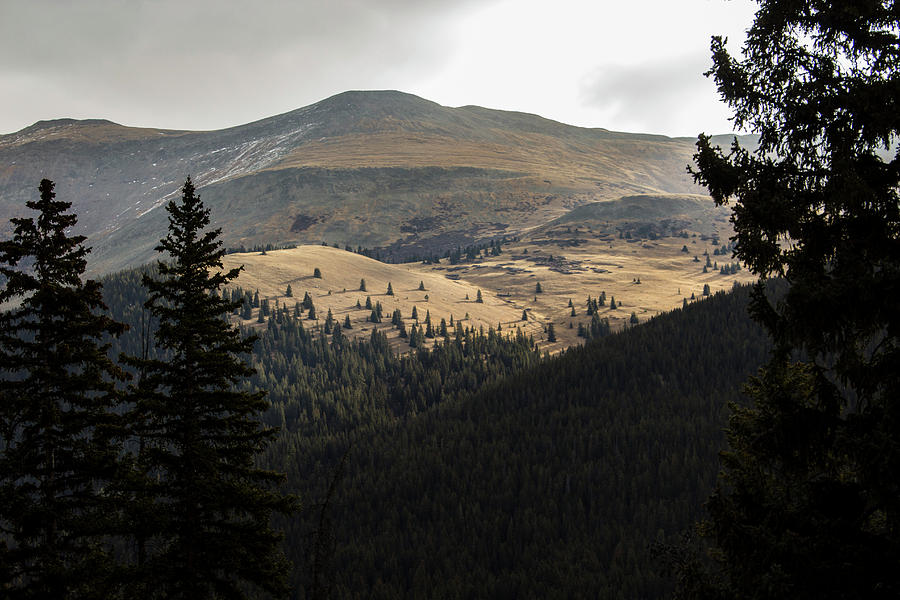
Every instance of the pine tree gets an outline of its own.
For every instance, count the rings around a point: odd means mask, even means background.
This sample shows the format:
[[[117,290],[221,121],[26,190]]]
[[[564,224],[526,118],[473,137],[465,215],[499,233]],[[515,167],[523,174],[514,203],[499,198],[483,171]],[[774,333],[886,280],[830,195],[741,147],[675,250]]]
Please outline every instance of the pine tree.
[[[420,281],[420,283],[418,289],[420,291],[425,291],[426,289],[424,283],[424,281]]]
[[[394,292],[392,288],[391,282],[389,282],[388,285],[386,293],[386,295],[390,296],[394,296]]]
[[[321,268],[316,267],[315,269],[314,267],[313,277],[321,279],[322,277],[322,273],[320,269]]]
[[[703,531],[714,544],[724,598],[891,598],[900,595],[900,489],[900,314],[898,241],[900,228],[900,157],[894,147],[900,131],[900,114],[896,109],[900,20],[896,2],[778,2],[763,0],[739,58],[730,56],[722,38],[713,38],[713,74],[722,97],[733,108],[735,127],[758,134],[759,145],[750,151],[735,141],[726,153],[703,135],[698,141],[696,181],[706,186],[717,205],[734,204],[735,257],[761,279],[751,302],[751,315],[771,333],[775,350],[768,365],[748,387],[753,405],[735,408],[729,422],[729,442],[718,487],[708,503],[709,519]],[[766,278],[784,277],[791,285],[776,301],[767,295]],[[693,597],[709,596],[692,589]]]
[[[345,318],[343,325],[343,328],[348,329],[352,329],[352,325],[351,324],[349,315],[346,315]]]
[[[557,341],[557,338],[555,332],[555,328],[553,323],[550,323],[548,327],[547,336],[548,334],[547,341],[553,343]]]
[[[360,281],[359,287],[359,291],[363,292],[367,291],[366,286],[366,281],[363,277]]]
[[[125,327],[98,313],[105,310],[98,281],[81,281],[86,265],[85,237],[65,234],[76,222],[76,215],[66,213],[72,203],[55,200],[54,184],[46,178],[39,183],[40,200],[25,202],[28,208],[39,212],[37,218],[12,218],[13,237],[0,243],[0,273],[5,284],[0,293],[0,304],[12,302],[10,309],[0,312],[0,354],[3,358],[0,376],[0,531],[0,584],[4,597],[49,598],[101,597],[110,591],[106,577],[112,569],[112,561],[99,544],[103,536],[112,534],[114,507],[100,490],[116,478],[119,449],[113,441],[118,420],[111,411],[119,399],[114,383],[122,378],[121,372],[107,357],[106,337],[120,334]]]
[[[535,293],[542,293],[543,291],[542,287],[540,282],[537,282],[535,288]]]
[[[483,303],[483,299],[481,290],[479,289],[478,288],[475,302],[478,303]]]
[[[182,188],[181,202],[168,202],[169,232],[156,249],[169,259],[158,263],[159,278],[145,276],[144,283],[150,293],[146,306],[159,321],[155,343],[167,359],[137,360],[142,376],[132,417],[143,447],[138,459],[146,478],[145,485],[155,518],[147,535],[149,552],[136,575],[155,596],[170,598],[244,598],[253,587],[278,595],[286,591],[286,562],[279,547],[280,535],[269,527],[272,514],[292,512],[295,501],[273,490],[282,475],[256,468],[254,460],[276,433],[261,426],[258,418],[267,405],[263,392],[252,393],[240,390],[240,383],[254,372],[240,357],[250,352],[254,339],[245,338],[223,318],[232,306],[211,293],[238,276],[239,268],[222,273],[220,230],[203,231],[209,226],[209,211],[201,202],[189,177]]]
[[[285,292],[285,296],[288,297],[292,297],[293,295],[292,286],[289,284],[288,284]]]

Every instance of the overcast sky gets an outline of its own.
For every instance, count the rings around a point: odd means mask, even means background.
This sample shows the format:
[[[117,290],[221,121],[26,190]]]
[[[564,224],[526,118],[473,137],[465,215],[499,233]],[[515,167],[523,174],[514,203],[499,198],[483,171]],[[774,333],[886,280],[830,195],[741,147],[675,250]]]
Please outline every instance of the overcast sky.
[[[57,118],[106,118],[125,125],[183,129],[218,129],[293,110],[347,90],[394,89],[412,93],[447,106],[475,105],[534,113],[574,125],[679,136],[731,132],[727,107],[720,103],[713,83],[701,75],[709,66],[709,40],[712,35],[726,35],[737,53],[756,6],[749,0],[53,0],[0,0],[0,133],[12,133],[39,120]]]

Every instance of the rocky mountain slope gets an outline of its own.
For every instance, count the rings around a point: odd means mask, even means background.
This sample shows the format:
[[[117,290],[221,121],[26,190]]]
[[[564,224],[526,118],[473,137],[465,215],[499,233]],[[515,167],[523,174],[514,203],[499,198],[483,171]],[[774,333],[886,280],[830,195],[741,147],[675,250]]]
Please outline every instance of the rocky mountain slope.
[[[701,192],[684,171],[694,149],[693,139],[621,133],[573,127],[532,115],[473,107],[449,108],[402,92],[347,92],[291,112],[225,130],[201,132],[132,128],[101,120],[45,120],[13,134],[0,136],[0,236],[9,235],[8,218],[24,213],[24,202],[33,197],[42,176],[56,181],[58,197],[72,201],[79,216],[79,232],[90,236],[92,271],[104,272],[148,261],[165,228],[164,202],[176,196],[187,174],[193,178],[229,246],[310,242],[385,248],[396,255],[439,251],[492,237],[516,235],[561,216],[575,207],[632,194],[689,194]]]

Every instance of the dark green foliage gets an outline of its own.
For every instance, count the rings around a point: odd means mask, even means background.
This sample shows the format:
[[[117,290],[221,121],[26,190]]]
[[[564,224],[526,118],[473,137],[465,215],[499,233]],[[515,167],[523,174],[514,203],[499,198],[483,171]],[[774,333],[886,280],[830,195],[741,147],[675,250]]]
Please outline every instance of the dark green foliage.
[[[745,315],[747,289],[735,296],[718,294],[710,300],[568,352],[544,364],[537,364],[525,338],[506,343],[496,335],[480,338],[469,333],[430,352],[416,352],[404,359],[392,358],[381,336],[337,351],[282,327],[283,345],[267,335],[256,355],[266,366],[259,373],[275,389],[273,421],[283,398],[288,427],[269,455],[273,467],[287,469],[294,489],[309,490],[311,499],[325,498],[329,481],[351,436],[353,456],[332,501],[334,596],[339,598],[412,597],[418,588],[425,597],[486,597],[659,598],[670,588],[646,549],[655,540],[673,540],[698,517],[700,504],[714,482],[726,402],[738,398],[739,382],[765,354],[765,336]],[[316,528],[314,512],[290,533],[290,548],[299,564],[305,552],[304,536]],[[497,381],[497,369],[513,375]],[[298,465],[295,455],[310,456]]]
[[[366,290],[367,292],[366,286],[366,282],[364,278],[360,280],[359,291],[365,292]]]
[[[711,292],[710,287],[708,284],[704,284],[702,292],[703,297],[704,296],[709,296]]]
[[[36,218],[12,218],[13,238],[0,242],[0,271],[3,283],[0,302],[12,305],[0,314],[0,476],[0,587],[5,598],[61,598],[103,597],[109,590],[115,566],[99,542],[114,532],[115,506],[101,488],[118,477],[117,464],[120,449],[114,442],[119,420],[111,413],[119,398],[114,385],[123,373],[107,358],[105,340],[122,332],[124,326],[98,313],[105,310],[98,281],[82,281],[86,263],[85,237],[66,235],[76,222],[75,215],[66,213],[72,203],[55,200],[54,183],[45,179],[39,183],[40,200],[26,202],[27,208],[38,212]]]
[[[523,321],[527,321],[528,319],[527,309],[526,311],[524,308],[522,313],[521,320]]]
[[[346,315],[344,320],[343,327],[345,329],[352,329],[352,326],[350,320],[349,315]]]
[[[424,283],[424,281],[420,281],[420,283],[418,289],[420,291],[425,291],[426,289]]]
[[[900,113],[896,108],[900,25],[896,2],[762,2],[739,59],[729,56],[723,39],[712,39],[713,74],[721,95],[733,109],[735,125],[759,134],[759,147],[751,153],[735,142],[726,154],[703,135],[699,138],[695,177],[719,204],[733,204],[734,256],[762,280],[783,275],[791,287],[775,304],[760,283],[753,298],[752,314],[772,335],[776,349],[767,367],[749,387],[754,406],[736,410],[730,422],[730,450],[723,459],[724,474],[710,502],[710,521],[704,529],[719,561],[717,576],[699,580],[700,592],[686,586],[695,598],[707,592],[702,587],[719,586],[724,598],[892,598],[900,594],[900,390],[900,156],[887,149],[900,135]]]
[[[293,292],[292,288],[290,284],[288,284],[285,292],[285,296],[287,297],[291,297],[293,296]]]
[[[314,267],[313,277],[316,278],[322,278],[322,273],[320,269],[321,268],[316,267],[315,269]]]
[[[368,295],[365,304],[365,309],[367,310],[371,310],[374,308],[373,307],[370,295],[369,297]]]
[[[288,473],[290,489],[303,491],[310,507],[322,503],[347,446],[354,446],[329,507],[333,598],[407,597],[515,597],[660,598],[671,588],[646,550],[653,541],[672,541],[699,516],[700,504],[715,480],[726,402],[738,399],[738,384],[765,356],[765,335],[746,316],[747,288],[739,288],[736,294],[716,294],[712,298],[540,363],[530,340],[519,332],[508,342],[490,330],[483,337],[458,325],[448,343],[396,357],[382,333],[375,333],[366,341],[331,343],[291,318],[264,328],[251,359],[258,372],[245,389],[269,389],[271,405],[264,422],[280,428],[279,439],[267,449],[263,464]],[[277,519],[288,535],[285,546],[294,562],[294,598],[309,597],[312,548],[321,513],[311,508],[295,520]],[[412,326],[420,342],[425,333]]]
[[[481,290],[479,289],[478,288],[475,302],[479,303],[483,303],[483,299]]]
[[[556,342],[557,338],[555,332],[555,328],[553,323],[549,323],[547,331],[547,340],[552,343]]]
[[[386,295],[391,296],[395,295],[394,294],[394,293],[391,282],[389,282],[388,285],[386,293]]]
[[[220,230],[207,230],[210,212],[202,205],[189,177],[182,189],[181,202],[168,202],[169,232],[157,248],[172,262],[158,262],[158,276],[145,275],[143,281],[150,294],[146,307],[158,321],[154,342],[166,359],[132,359],[142,375],[133,395],[134,409],[129,414],[134,434],[140,443],[135,465],[144,477],[134,505],[142,510],[133,512],[145,555],[138,554],[133,581],[137,594],[168,598],[245,597],[249,586],[275,593],[286,592],[286,564],[279,548],[279,535],[269,526],[272,513],[292,511],[294,501],[273,490],[282,475],[255,467],[254,460],[276,433],[261,426],[257,417],[267,406],[264,392],[241,391],[236,387],[255,372],[240,358],[253,349],[253,339],[244,338],[223,318],[233,307],[214,293],[238,275],[239,269],[222,272]],[[148,505],[153,518],[142,518]]]
[[[633,311],[631,315],[629,320],[630,324],[635,325],[639,323],[639,320],[635,312]]]
[[[579,324],[577,335],[586,339],[591,339],[605,336],[610,333],[610,327],[608,319],[600,317],[598,313],[594,313],[588,326],[587,327],[580,323]]]
[[[543,291],[542,287],[540,282],[537,282],[535,288],[535,293],[542,293]]]

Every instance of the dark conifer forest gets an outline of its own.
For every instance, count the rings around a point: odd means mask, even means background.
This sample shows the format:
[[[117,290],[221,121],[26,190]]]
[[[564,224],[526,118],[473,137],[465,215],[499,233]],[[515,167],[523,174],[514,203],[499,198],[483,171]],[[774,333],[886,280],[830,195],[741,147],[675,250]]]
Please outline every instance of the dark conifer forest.
[[[657,542],[676,543],[702,514],[701,507],[715,480],[729,402],[740,401],[741,384],[767,356],[767,337],[745,312],[750,289],[741,287],[728,294],[720,293],[621,333],[599,338],[554,358],[542,358],[526,339],[458,330],[432,349],[395,356],[380,333],[356,343],[318,331],[286,309],[269,315],[250,359],[256,370],[247,390],[267,389],[270,406],[263,421],[281,432],[261,459],[264,466],[287,474],[287,491],[301,495],[303,508],[299,516],[275,521],[286,532],[285,551],[293,565],[292,598],[320,597],[324,588],[335,598],[458,597],[664,597],[672,587],[650,549]],[[107,301],[115,317],[133,324],[114,352],[140,346],[140,275],[127,271],[104,280]]]

